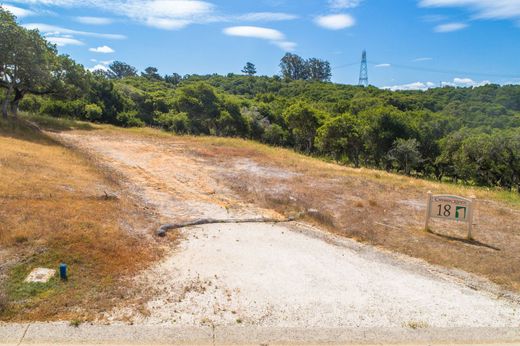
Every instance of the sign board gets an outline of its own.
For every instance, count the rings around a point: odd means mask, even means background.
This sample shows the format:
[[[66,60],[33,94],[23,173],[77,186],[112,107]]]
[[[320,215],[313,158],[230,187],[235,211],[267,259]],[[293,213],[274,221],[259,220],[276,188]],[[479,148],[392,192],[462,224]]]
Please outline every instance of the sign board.
[[[474,198],[469,199],[463,197],[448,195],[434,195],[429,192],[428,195],[428,199],[426,215],[426,222],[425,227],[427,231],[429,228],[429,218],[436,218],[464,222],[468,224],[468,238],[471,239],[472,235],[471,235],[473,223],[473,211],[475,203]]]

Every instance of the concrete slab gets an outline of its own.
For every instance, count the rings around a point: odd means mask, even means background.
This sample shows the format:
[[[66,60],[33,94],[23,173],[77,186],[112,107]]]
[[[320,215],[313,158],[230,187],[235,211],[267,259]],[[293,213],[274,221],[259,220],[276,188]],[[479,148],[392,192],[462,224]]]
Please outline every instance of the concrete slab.
[[[6,324],[0,323],[0,345],[4,346],[5,345],[16,345],[22,338],[28,326],[27,324]]]
[[[277,345],[341,345],[390,344],[462,344],[473,344],[520,343],[520,330],[511,328],[428,328],[415,330],[407,328],[362,328],[342,329],[334,328],[330,329],[324,328],[281,328],[246,326],[215,327],[215,345],[256,345],[260,344]]]
[[[99,325],[85,324],[76,328],[64,323],[10,324],[0,324],[0,346],[13,345],[154,345],[311,345],[354,345],[387,344],[441,345],[504,344],[520,344],[520,329],[516,328],[425,328],[421,329],[399,328],[295,328],[242,326],[188,327],[137,325]]]
[[[180,345],[194,344],[201,345],[212,345],[213,341],[213,332],[211,327],[182,327],[130,325],[100,325],[84,324],[77,327],[70,326],[68,323],[41,323],[37,324],[32,324],[28,330],[23,340],[23,344],[43,344],[47,343],[56,344],[80,344],[84,343],[99,344],[157,344]]]
[[[47,283],[51,278],[55,276],[56,272],[56,270],[47,268],[34,268],[29,274],[25,280],[25,282],[32,283]]]

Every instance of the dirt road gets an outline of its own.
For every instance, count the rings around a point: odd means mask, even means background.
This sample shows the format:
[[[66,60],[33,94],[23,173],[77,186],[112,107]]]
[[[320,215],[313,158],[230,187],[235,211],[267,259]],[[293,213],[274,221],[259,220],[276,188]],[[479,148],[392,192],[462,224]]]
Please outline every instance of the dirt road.
[[[456,273],[427,265],[420,261],[389,253],[346,239],[334,236],[300,223],[272,224],[259,223],[211,225],[181,229],[182,241],[163,261],[136,278],[136,282],[153,293],[144,311],[122,306],[106,316],[109,321],[129,320],[142,325],[213,326],[249,325],[265,327],[384,328],[422,329],[442,327],[520,327],[520,303],[510,297],[506,299],[499,289],[465,273]],[[199,218],[278,217],[276,213],[243,201],[219,178],[224,170],[237,169],[237,163],[230,158],[229,166],[217,166],[200,156],[193,155],[188,145],[181,139],[170,140],[111,132],[71,132],[59,134],[62,140],[95,156],[125,177],[127,190],[137,195],[157,213],[158,223],[190,221]],[[283,175],[287,179],[297,176],[295,172],[274,170],[252,160],[239,163],[263,174]]]

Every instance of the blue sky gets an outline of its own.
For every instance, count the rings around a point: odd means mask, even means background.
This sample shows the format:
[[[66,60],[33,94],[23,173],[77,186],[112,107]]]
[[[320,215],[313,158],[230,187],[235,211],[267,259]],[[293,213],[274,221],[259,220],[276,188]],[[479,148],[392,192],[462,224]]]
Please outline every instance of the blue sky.
[[[442,85],[472,86],[490,82],[505,84],[520,83],[520,0],[204,0],[0,0],[2,4],[18,16],[20,22],[28,28],[38,28],[51,41],[57,44],[60,52],[68,54],[88,68],[101,68],[114,60],[125,61],[141,70],[148,66],[155,66],[163,74],[176,72],[180,74],[239,73],[245,62],[250,61],[256,64],[259,75],[277,75],[279,60],[287,51],[306,57],[318,57],[330,61],[333,68],[333,82],[356,84],[359,73],[359,63],[363,48],[368,52],[370,83],[377,86],[407,89],[420,89]]]

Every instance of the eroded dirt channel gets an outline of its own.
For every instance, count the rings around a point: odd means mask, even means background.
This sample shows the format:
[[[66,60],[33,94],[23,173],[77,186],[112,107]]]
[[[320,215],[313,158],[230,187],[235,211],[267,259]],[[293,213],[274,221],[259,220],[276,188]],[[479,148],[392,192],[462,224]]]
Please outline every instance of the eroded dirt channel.
[[[286,327],[390,327],[417,328],[440,327],[520,327],[520,305],[513,297],[503,298],[500,290],[491,285],[483,287],[478,279],[463,273],[457,275],[409,258],[381,251],[345,238],[335,236],[304,224],[296,222],[273,225],[268,223],[206,225],[181,229],[181,241],[163,260],[137,277],[135,283],[152,293],[143,310],[131,306],[118,308],[105,317],[111,321],[130,321],[143,324],[209,325],[234,325],[238,324]],[[98,158],[125,178],[127,189],[140,197],[144,204],[156,211],[158,223],[184,222],[199,218],[282,217],[273,211],[261,208],[253,201],[246,202],[233,192],[222,175],[231,170],[253,169],[256,174],[279,175],[286,179],[297,178],[299,173],[272,169],[258,162],[230,157],[227,163],[219,164],[193,153],[182,139],[173,140],[95,131],[91,132],[67,132],[59,135],[62,140]],[[252,178],[250,185],[258,183]]]

